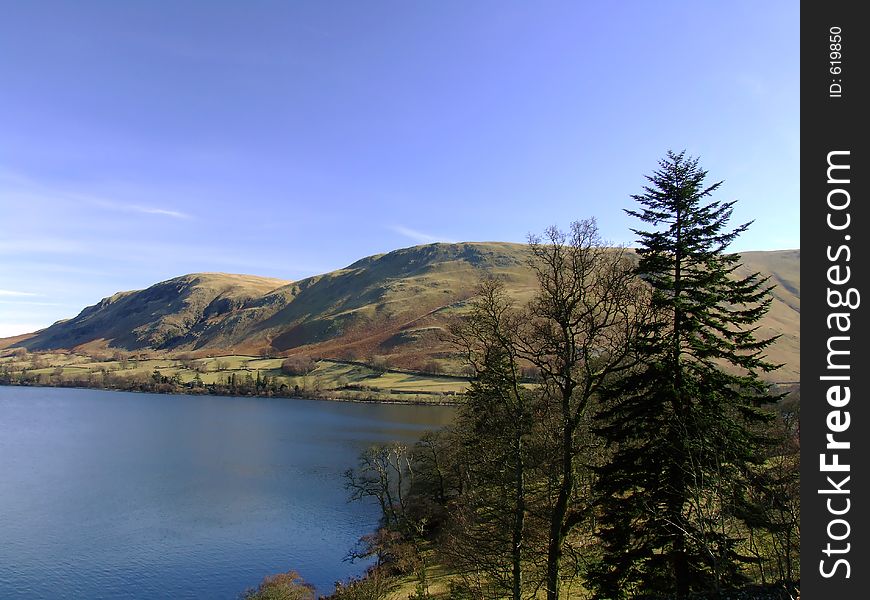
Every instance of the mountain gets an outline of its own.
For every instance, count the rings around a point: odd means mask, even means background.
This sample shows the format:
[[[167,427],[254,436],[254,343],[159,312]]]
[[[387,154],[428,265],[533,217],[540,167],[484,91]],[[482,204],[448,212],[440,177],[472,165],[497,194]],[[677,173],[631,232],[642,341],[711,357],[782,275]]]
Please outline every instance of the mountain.
[[[83,310],[79,315],[13,342],[30,350],[114,348],[132,350],[188,351],[197,354],[241,353],[298,354],[345,359],[369,359],[377,355],[397,366],[420,369],[449,357],[451,349],[442,336],[447,320],[462,310],[482,274],[489,273],[502,278],[513,296],[521,303],[533,294],[536,281],[526,262],[528,249],[524,244],[498,243],[424,244],[362,259],[345,268],[294,282],[254,276],[205,273],[180,276],[139,291],[121,292]],[[772,360],[787,365],[775,374],[776,381],[799,381],[800,250],[743,253],[744,271],[760,271],[775,285],[773,306],[761,325],[761,335],[781,335],[768,354]]]
[[[144,290],[120,292],[84,309],[76,317],[59,322],[37,333],[19,345],[34,350],[106,345],[130,350],[147,348],[170,349],[186,346],[229,316],[245,312],[245,308],[277,288],[287,285],[288,281],[262,277],[213,273],[202,273],[182,276],[158,283]]]

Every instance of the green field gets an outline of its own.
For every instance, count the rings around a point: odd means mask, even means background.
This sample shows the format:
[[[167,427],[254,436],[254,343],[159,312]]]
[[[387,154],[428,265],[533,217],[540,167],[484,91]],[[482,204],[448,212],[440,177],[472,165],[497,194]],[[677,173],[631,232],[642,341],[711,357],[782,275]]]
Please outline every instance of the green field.
[[[260,381],[268,384],[252,391],[259,395],[293,395],[341,400],[441,403],[454,403],[465,390],[468,382],[465,378],[394,370],[380,370],[363,364],[327,359],[315,361],[312,370],[305,374],[291,375],[282,370],[283,358],[235,355],[194,358],[179,356],[154,357],[116,353],[112,358],[101,358],[70,352],[45,352],[29,353],[7,350],[0,353],[0,376],[5,383],[56,386],[79,386],[116,389],[142,389],[138,386],[160,383],[165,377],[178,392],[203,393],[211,392],[228,393],[226,388],[239,389],[239,394],[248,395],[250,387]]]

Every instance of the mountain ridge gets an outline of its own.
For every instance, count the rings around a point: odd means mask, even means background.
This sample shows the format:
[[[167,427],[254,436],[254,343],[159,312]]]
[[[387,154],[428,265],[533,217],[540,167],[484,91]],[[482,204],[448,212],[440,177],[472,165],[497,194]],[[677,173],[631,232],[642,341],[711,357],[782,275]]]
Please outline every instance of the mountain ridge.
[[[353,360],[386,357],[395,365],[414,369],[449,359],[450,347],[441,339],[448,320],[461,312],[483,273],[501,278],[512,296],[520,303],[532,297],[537,282],[527,263],[528,245],[504,242],[429,243],[362,258],[343,268],[295,281],[249,275],[218,273],[193,273],[175,277],[140,290],[118,292],[81,311],[78,315],[26,336],[0,340],[0,346],[20,346],[32,351],[60,349],[80,350],[109,349],[207,353],[228,352],[277,355],[304,353],[321,357]],[[780,335],[769,354],[773,361],[787,364],[775,379],[782,381],[799,381],[800,250],[742,252],[742,273],[761,272],[775,285],[771,309],[761,324],[761,335]]]

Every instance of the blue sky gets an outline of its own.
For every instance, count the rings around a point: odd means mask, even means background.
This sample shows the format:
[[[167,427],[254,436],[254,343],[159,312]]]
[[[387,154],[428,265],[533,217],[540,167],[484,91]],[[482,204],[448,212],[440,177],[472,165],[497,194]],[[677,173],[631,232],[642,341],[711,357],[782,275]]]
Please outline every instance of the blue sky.
[[[632,219],[622,213],[668,148],[698,155],[713,180],[725,179],[719,199],[738,199],[734,222],[756,221],[734,247],[739,250],[799,247],[799,6],[797,2],[679,2],[345,1],[93,1],[33,2],[0,2],[0,336],[31,331],[68,316],[110,294],[196,271],[239,272],[296,279],[342,267],[363,256],[430,241],[524,241],[527,234],[595,215],[606,239],[630,244]]]

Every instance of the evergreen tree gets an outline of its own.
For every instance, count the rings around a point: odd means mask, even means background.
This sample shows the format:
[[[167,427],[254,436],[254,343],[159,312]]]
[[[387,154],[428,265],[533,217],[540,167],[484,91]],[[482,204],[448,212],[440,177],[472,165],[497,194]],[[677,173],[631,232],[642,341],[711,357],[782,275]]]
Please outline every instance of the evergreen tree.
[[[721,183],[705,184],[706,174],[696,159],[668,151],[641,194],[633,196],[642,208],[625,211],[651,227],[652,231],[633,230],[640,240],[638,273],[652,288],[655,318],[648,323],[636,346],[642,366],[610,388],[598,425],[613,455],[600,470],[596,489],[601,500],[601,537],[604,555],[591,580],[599,598],[613,598],[637,592],[675,594],[679,599],[694,591],[709,593],[741,582],[740,516],[746,513],[746,487],[751,468],[762,460],[763,435],[759,426],[769,418],[762,406],[776,399],[759,376],[778,367],[765,359],[763,352],[776,338],[758,339],[755,326],[771,305],[770,286],[759,274],[738,275],[741,257],[724,251],[750,224],[727,229],[734,203],[711,200]]]

